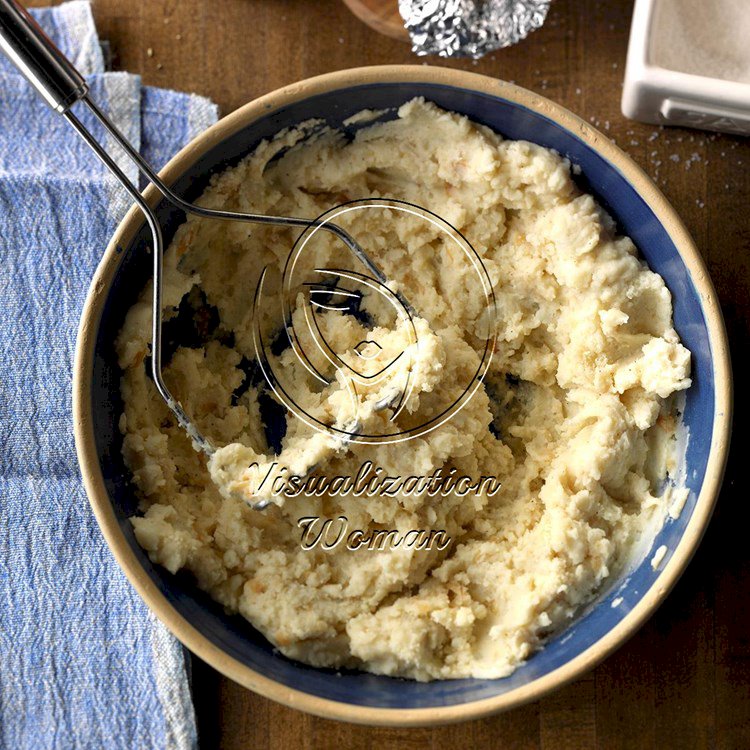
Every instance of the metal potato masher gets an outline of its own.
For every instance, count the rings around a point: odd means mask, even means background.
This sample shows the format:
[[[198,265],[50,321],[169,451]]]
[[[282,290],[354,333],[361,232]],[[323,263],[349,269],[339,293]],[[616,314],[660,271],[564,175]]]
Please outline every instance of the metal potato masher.
[[[164,243],[161,228],[156,215],[135,186],[71,109],[78,102],[87,108],[143,174],[168,201],[185,212],[205,218],[306,228],[318,227],[336,235],[379,282],[387,283],[384,274],[350,235],[335,224],[293,217],[231,212],[200,207],[181,198],[170,189],[90,97],[88,84],[75,67],[53,43],[23,7],[14,0],[0,0],[0,48],[49,106],[67,120],[110,172],[116,177],[143,213],[151,231],[153,246],[152,348],[151,367],[153,380],[160,394],[197,449],[210,457],[216,449],[201,433],[165,384],[162,373],[162,300]],[[250,503],[254,509],[262,509],[269,504],[268,499]],[[392,398],[378,403],[377,409],[389,407]]]

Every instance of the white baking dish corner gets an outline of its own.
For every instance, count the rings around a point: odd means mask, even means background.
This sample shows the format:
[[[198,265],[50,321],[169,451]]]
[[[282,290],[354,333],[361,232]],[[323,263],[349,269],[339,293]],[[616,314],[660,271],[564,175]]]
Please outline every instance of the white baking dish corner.
[[[628,118],[653,124],[685,126],[745,135],[750,135],[750,84],[724,80],[665,69],[650,62],[650,42],[655,11],[659,0],[636,0],[631,28],[621,106],[623,114]]]

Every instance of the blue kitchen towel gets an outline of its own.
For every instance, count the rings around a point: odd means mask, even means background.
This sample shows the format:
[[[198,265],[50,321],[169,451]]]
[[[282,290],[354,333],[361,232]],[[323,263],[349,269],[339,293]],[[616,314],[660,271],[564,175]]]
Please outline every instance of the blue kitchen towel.
[[[72,129],[65,119],[52,113],[25,79],[19,76],[0,76],[0,174],[11,179],[23,175],[33,175],[43,179],[51,177],[65,177],[76,180],[87,180],[109,178],[109,173],[88,146]],[[142,105],[143,93],[139,77],[124,73],[100,73],[87,76],[93,101],[107,103],[109,115],[136,148],[142,149]],[[79,106],[74,109],[76,114],[101,142],[112,150],[103,128],[87,108]],[[138,170],[119,150],[113,154],[130,179],[138,182]],[[162,92],[167,100],[171,96],[182,97],[171,92]],[[178,145],[183,141],[172,139],[170,146]],[[149,130],[159,126],[154,123],[149,125]],[[163,139],[168,140],[170,134],[164,134]]]
[[[91,276],[127,204],[122,190],[59,117],[49,110],[3,60],[0,68],[0,419],[0,746],[12,750],[59,748],[193,748],[197,742],[184,650],[148,610],[118,568],[96,524],[84,493],[75,455],[71,401],[71,375],[77,325]],[[216,118],[216,108],[203,98],[144,88],[136,76],[105,72],[88,2],[75,2],[33,12],[47,32],[86,73],[95,99],[136,145],[158,166]]]
[[[32,9],[31,13],[48,36],[84,76],[104,72],[104,61],[101,46],[88,0],[72,0],[61,7]],[[0,73],[10,73],[16,76],[16,69],[0,54]]]

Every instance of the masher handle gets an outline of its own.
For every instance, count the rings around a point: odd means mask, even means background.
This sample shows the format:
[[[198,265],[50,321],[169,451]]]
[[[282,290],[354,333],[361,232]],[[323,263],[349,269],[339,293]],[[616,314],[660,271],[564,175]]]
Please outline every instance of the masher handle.
[[[34,87],[43,99],[57,112],[64,113],[77,101],[88,94],[88,84],[74,66],[46,35],[24,7],[14,0],[0,0],[0,48],[19,71]]]

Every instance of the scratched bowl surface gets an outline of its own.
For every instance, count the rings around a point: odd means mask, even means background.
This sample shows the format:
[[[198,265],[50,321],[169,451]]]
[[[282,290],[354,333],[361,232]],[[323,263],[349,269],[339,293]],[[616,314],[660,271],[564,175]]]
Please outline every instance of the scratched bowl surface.
[[[331,74],[270,96],[239,111],[175,160],[167,172],[178,192],[193,200],[202,193],[211,175],[237,163],[263,139],[309,118],[320,118],[337,127],[361,109],[390,110],[414,97],[423,97],[490,127],[508,139],[524,139],[558,151],[580,168],[579,185],[596,197],[617,221],[619,231],[632,237],[651,268],[663,277],[673,296],[675,328],[692,354],[692,386],[687,393],[684,416],[690,439],[682,459],[690,495],[680,518],[667,520],[648,551],[565,630],[559,633],[508,678],[496,680],[471,679],[422,683],[360,673],[312,668],[280,656],[241,616],[229,616],[185,575],[173,575],[151,562],[135,540],[128,518],[137,512],[137,500],[121,455],[119,374],[113,344],[127,310],[150,275],[149,236],[139,215],[127,217],[99,269],[106,293],[92,293],[83,324],[90,334],[81,341],[76,375],[79,452],[91,500],[113,551],[150,606],[189,647],[234,679],[277,700],[319,714],[356,721],[397,724],[437,723],[482,715],[534,699],[581,673],[623,642],[658,605],[686,565],[703,532],[719,487],[727,446],[730,392],[725,335],[713,292],[698,255],[671,208],[644,175],[604,137],[561,108],[520,89],[484,77],[434,68],[390,66]],[[168,243],[185,216],[162,201],[158,209]],[[668,549],[663,563],[654,571],[650,562],[654,550],[662,545]]]

